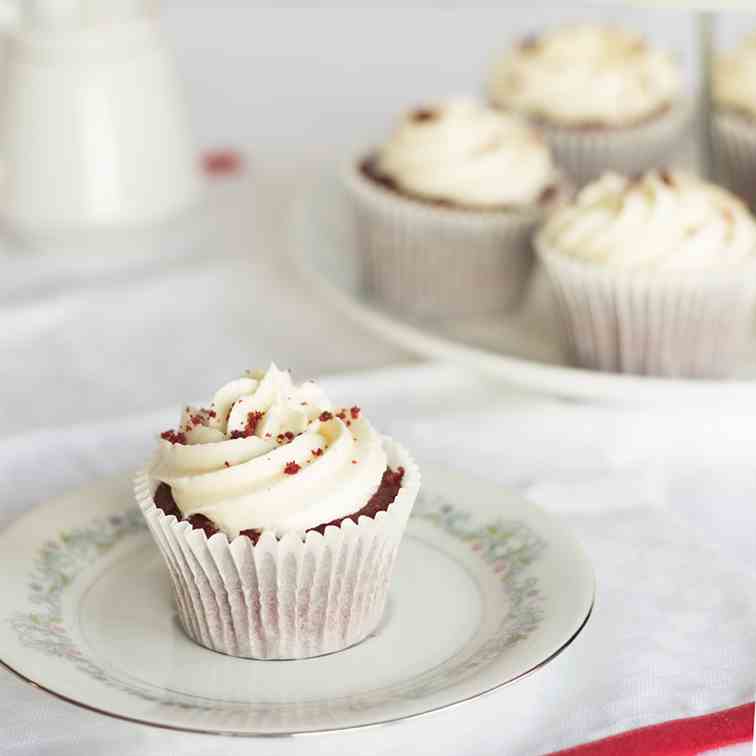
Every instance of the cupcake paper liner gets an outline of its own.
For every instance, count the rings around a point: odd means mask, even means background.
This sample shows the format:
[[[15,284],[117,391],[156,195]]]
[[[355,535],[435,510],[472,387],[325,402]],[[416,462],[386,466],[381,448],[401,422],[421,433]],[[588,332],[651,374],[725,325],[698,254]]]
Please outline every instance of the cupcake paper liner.
[[[540,122],[536,124],[550,146],[558,164],[577,185],[581,186],[609,171],[630,175],[641,173],[651,168],[668,166],[679,150],[691,123],[693,110],[692,101],[687,98],[672,106],[662,114],[640,125],[620,128],[588,129],[561,127]]]
[[[756,124],[744,117],[735,113],[720,112],[713,114],[712,133],[717,163],[717,168],[723,184],[744,200],[752,210],[756,209]]]
[[[607,270],[548,250],[539,241],[538,254],[552,283],[571,358],[577,365],[596,370],[668,377],[722,378],[731,374],[743,352],[753,325],[753,313],[756,302],[756,265],[720,271],[704,271],[682,275],[647,272]]]
[[[278,541],[272,533],[264,532],[256,545],[244,535],[230,541],[223,532],[211,536],[172,515],[168,516],[154,504],[153,494],[157,485],[144,470],[135,479],[135,493],[140,509],[168,567],[179,617],[184,630],[198,644],[231,656],[265,659],[305,658],[334,652],[358,643],[375,630],[383,614],[397,550],[419,489],[420,473],[407,451],[389,439],[384,439],[390,467],[402,466],[406,470],[398,495],[389,507],[372,518],[362,516],[357,523],[346,519],[339,527],[330,525],[322,536],[319,532],[287,533]],[[355,511],[365,503],[355,502]]]
[[[385,306],[409,316],[439,318],[461,315],[478,315],[511,309],[519,302],[527,286],[534,260],[531,243],[533,232],[551,208],[570,192],[565,183],[549,206],[509,211],[480,211],[436,206],[386,189],[364,175],[356,161],[345,168],[345,181],[354,210],[356,243],[362,258],[366,286],[371,295]]]

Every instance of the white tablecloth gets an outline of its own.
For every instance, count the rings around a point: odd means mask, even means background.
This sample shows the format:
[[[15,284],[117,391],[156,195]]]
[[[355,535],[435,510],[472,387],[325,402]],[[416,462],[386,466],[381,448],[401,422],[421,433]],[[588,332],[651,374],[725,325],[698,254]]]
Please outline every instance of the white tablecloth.
[[[596,565],[600,593],[594,619],[571,649],[540,673],[511,689],[449,712],[375,732],[265,743],[265,753],[404,753],[451,754],[537,753],[669,718],[699,714],[749,701],[756,676],[756,632],[754,531],[756,484],[752,461],[756,418],[695,410],[654,413],[591,407],[516,393],[455,367],[419,366],[328,379],[333,394],[359,402],[382,429],[402,439],[423,459],[436,460],[500,480],[565,517],[579,534]],[[292,173],[274,174],[253,165],[254,189],[232,180],[217,188],[214,223],[194,222],[192,230],[172,235],[152,260],[135,248],[128,256],[92,263],[91,258],[7,259],[0,262],[0,363],[2,370],[0,457],[0,525],[43,499],[112,473],[128,474],[146,456],[156,430],[174,423],[179,403],[204,397],[231,374],[273,359],[304,377],[407,360],[408,356],[344,320],[340,313],[308,293],[308,282],[292,272],[284,252]],[[45,696],[4,673],[0,675],[0,752],[18,754],[229,754],[249,752],[249,742],[170,733],[102,718]]]

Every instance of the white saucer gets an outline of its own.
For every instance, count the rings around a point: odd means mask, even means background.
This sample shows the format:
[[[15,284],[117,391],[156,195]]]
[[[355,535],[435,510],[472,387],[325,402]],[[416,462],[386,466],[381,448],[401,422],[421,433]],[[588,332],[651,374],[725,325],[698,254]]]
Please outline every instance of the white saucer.
[[[3,664],[24,679],[61,698],[99,713],[155,726],[199,732],[267,736],[333,731],[376,725],[417,716],[460,703],[517,680],[548,663],[574,639],[588,620],[594,600],[594,578],[587,558],[560,522],[491,484],[441,470],[425,468],[422,493],[401,548],[386,616],[375,634],[357,646],[329,656],[301,661],[254,661],[226,657],[197,646],[184,635],[176,619],[166,570],[133,502],[128,479],[108,482],[38,507],[0,534],[0,565],[4,586],[0,612],[0,656]]]
[[[528,390],[575,398],[614,403],[742,406],[756,404],[756,330],[733,380],[671,379],[602,372],[572,367],[568,361],[561,342],[551,294],[544,276],[537,271],[522,308],[513,313],[484,319],[462,318],[438,322],[416,321],[389,311],[368,296],[361,283],[358,259],[347,198],[337,178],[325,172],[302,196],[298,205],[291,246],[295,262],[310,284],[317,286],[331,302],[339,306],[350,316],[394,343],[423,356],[459,362]]]

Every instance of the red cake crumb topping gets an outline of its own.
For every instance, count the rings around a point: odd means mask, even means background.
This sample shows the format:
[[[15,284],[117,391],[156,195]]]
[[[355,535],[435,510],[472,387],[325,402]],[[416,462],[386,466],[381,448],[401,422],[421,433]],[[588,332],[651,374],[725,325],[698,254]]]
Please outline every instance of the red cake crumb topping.
[[[436,111],[429,109],[422,108],[414,111],[411,116],[412,121],[417,122],[426,122],[434,120],[438,117],[438,113]]]
[[[298,473],[301,469],[300,465],[293,461],[289,461],[284,468],[284,473],[288,475],[293,475]]]
[[[224,465],[226,468],[230,467],[230,465],[228,461],[224,461]]]
[[[211,418],[215,418],[217,415],[216,411],[211,409],[206,411],[207,415]]]
[[[330,420],[333,418],[333,414],[329,411],[325,411],[320,414],[319,419],[321,422],[325,422]]]
[[[165,431],[160,434],[161,439],[167,440],[172,444],[176,444],[185,445],[187,441],[186,436],[184,432],[176,432],[173,428]]]
[[[360,407],[356,406],[354,406],[350,408],[350,414],[352,419],[358,419],[361,411]]]
[[[555,197],[558,191],[557,186],[552,184],[544,188],[541,193],[539,197],[539,202],[543,203],[547,203],[552,201]]]
[[[258,423],[261,420],[265,413],[260,411],[255,411],[248,413],[244,430],[234,430],[229,434],[229,438],[234,439],[251,437],[255,434]]]
[[[246,422],[245,427],[245,433],[250,436],[254,435],[256,429],[259,422],[263,417],[264,413],[260,411],[255,411],[248,413]]]
[[[323,449],[321,448],[317,448],[311,450],[312,455],[318,457],[323,455]]]

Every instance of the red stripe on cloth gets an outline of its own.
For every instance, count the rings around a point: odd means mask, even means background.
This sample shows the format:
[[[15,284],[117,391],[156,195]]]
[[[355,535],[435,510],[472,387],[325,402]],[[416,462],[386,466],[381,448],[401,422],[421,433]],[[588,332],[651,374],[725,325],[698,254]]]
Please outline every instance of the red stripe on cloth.
[[[754,704],[751,703],[706,715],[670,721],[633,730],[596,741],[556,752],[553,756],[619,756],[693,756],[707,750],[752,741],[754,733]]]

